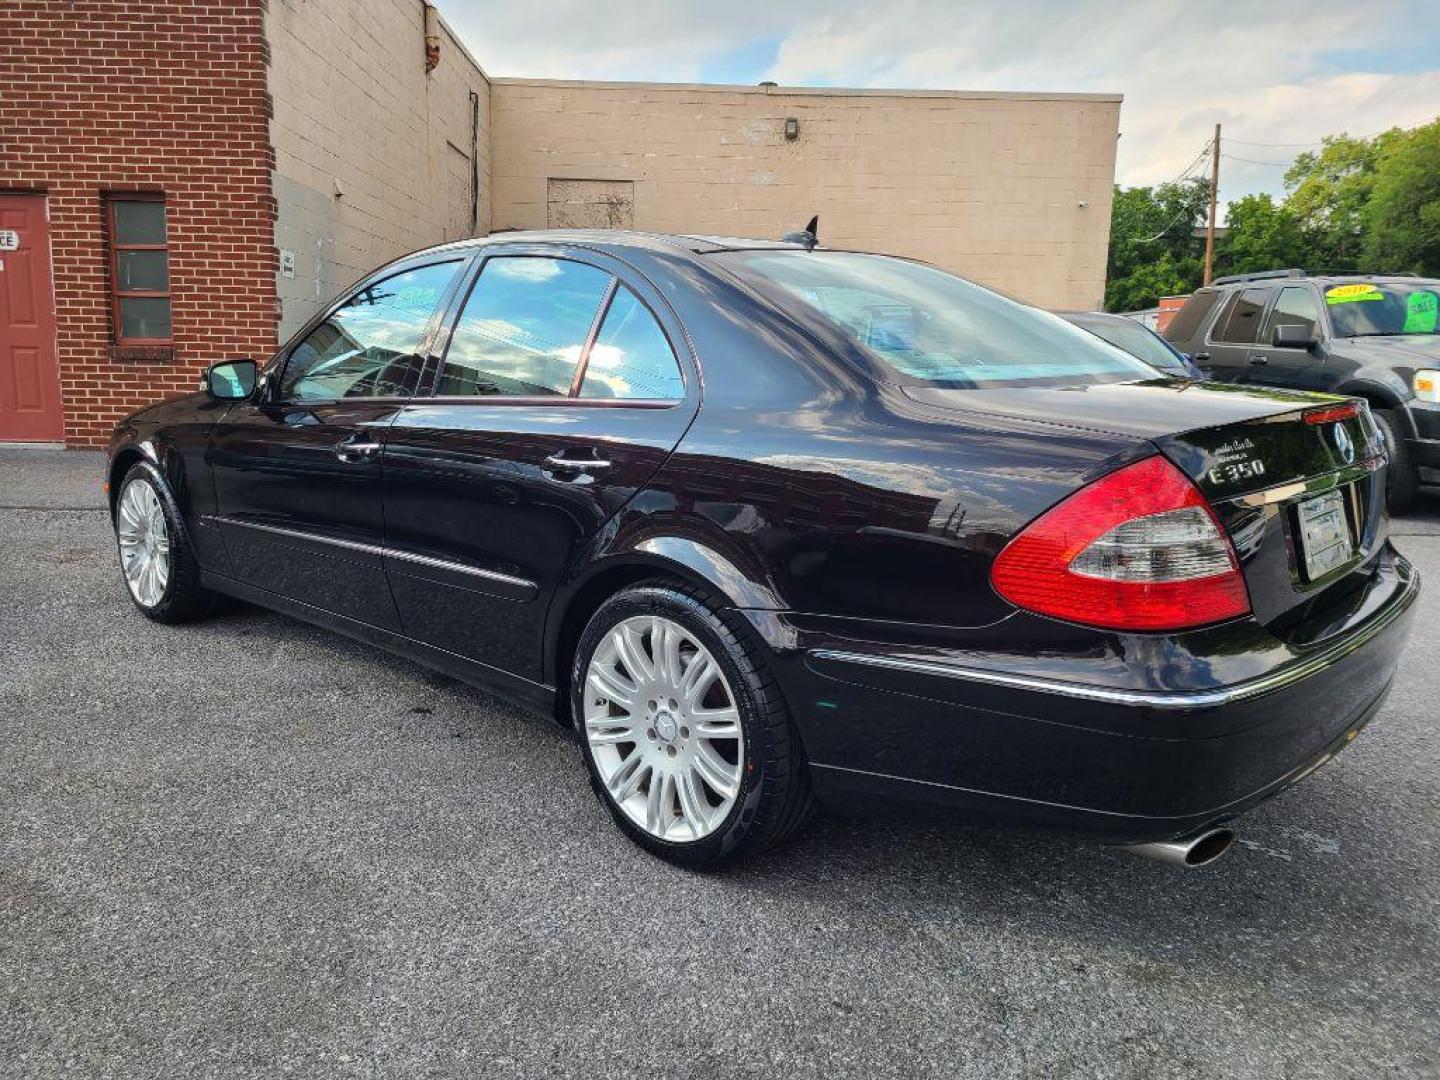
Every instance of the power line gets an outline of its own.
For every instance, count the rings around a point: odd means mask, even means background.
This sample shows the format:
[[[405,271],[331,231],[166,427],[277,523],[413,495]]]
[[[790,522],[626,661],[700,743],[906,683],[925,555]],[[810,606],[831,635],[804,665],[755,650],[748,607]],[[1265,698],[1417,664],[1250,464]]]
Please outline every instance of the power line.
[[[1213,140],[1207,140],[1197,156],[1191,164],[1172,180],[1157,186],[1165,186],[1180,183],[1189,177],[1192,172],[1206,160],[1213,146]],[[1182,208],[1178,214],[1161,230],[1153,236],[1133,241],[1136,244],[1146,244],[1154,242],[1166,235],[1187,213],[1187,208]]]
[[[1212,145],[1211,141],[1207,141],[1193,161],[1179,174],[1171,180],[1164,183],[1169,184],[1179,183],[1186,179],[1203,163],[1210,152]]]
[[[1227,137],[1226,141],[1243,145],[1276,148],[1305,148],[1322,146],[1323,142],[1288,143],[1274,142],[1261,142],[1237,139],[1232,137]]]
[[[1187,209],[1182,209],[1161,231],[1150,237],[1134,241],[1132,243],[1141,244],[1146,244],[1154,242],[1166,235],[1187,213]],[[1193,210],[1190,215],[1193,217]]]
[[[1325,140],[1321,140],[1306,142],[1267,142],[1239,139],[1227,136],[1225,141],[1242,145],[1271,148],[1290,148],[1299,149],[1318,148],[1325,146]],[[1338,135],[1330,138],[1341,137],[1353,138],[1359,141],[1367,141],[1375,138],[1391,130],[1398,130],[1404,132],[1413,131],[1434,121],[1425,121],[1406,127],[1401,127],[1397,125],[1371,135],[1350,136],[1348,132],[1343,132]]]
[[[1293,161],[1287,162],[1276,162],[1260,161],[1228,154],[1222,152],[1222,157],[1230,160],[1254,165],[1276,167],[1289,168],[1293,165]]]

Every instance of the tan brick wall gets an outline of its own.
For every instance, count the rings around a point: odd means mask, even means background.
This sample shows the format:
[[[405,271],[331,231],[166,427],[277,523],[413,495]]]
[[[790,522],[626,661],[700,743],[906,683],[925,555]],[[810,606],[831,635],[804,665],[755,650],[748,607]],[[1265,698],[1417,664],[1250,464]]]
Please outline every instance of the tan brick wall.
[[[277,281],[285,312],[281,336],[287,335],[337,292],[375,266],[415,248],[471,234],[471,154],[478,148],[480,176],[479,233],[488,231],[489,80],[442,21],[439,65],[429,74],[425,68],[425,5],[419,0],[270,0],[265,25],[271,56],[269,83],[275,109],[270,134],[275,151],[275,192],[279,208],[275,246],[296,254],[296,278]],[[479,95],[479,131],[472,130],[471,91]]]
[[[895,91],[845,91],[496,79],[492,81],[493,181],[492,227],[544,228],[551,180],[634,181],[634,227],[659,231],[777,237],[820,212],[822,242],[898,253],[927,260],[1032,302],[1060,308],[1097,307],[1103,295],[1120,99],[1114,95],[995,94]],[[791,143],[782,136],[786,117],[799,120],[799,138]]]

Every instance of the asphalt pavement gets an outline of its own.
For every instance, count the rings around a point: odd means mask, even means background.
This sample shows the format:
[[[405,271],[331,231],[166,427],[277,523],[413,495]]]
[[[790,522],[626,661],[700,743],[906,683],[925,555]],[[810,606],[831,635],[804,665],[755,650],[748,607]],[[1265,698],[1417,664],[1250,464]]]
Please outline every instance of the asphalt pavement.
[[[1430,579],[1392,698],[1360,739],[1334,762],[1240,821],[1241,845],[1210,869],[1191,872],[1059,838],[938,823],[817,819],[792,843],[758,862],[711,875],[686,874],[650,858],[621,838],[589,791],[575,748],[557,731],[480,692],[359,644],[244,606],[189,627],[157,627],[133,611],[117,571],[95,453],[0,450],[0,1076],[13,1077],[631,1076],[636,1077],[1440,1077],[1440,497],[1394,525],[1398,543]]]

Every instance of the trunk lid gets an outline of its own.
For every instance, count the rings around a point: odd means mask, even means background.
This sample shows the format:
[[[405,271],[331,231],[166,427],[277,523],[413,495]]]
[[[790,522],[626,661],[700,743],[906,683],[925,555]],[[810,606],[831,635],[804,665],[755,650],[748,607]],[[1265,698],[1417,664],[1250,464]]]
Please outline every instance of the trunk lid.
[[[932,405],[1132,436],[1149,442],[1193,480],[1212,505],[1237,548],[1256,620],[1269,625],[1299,610],[1312,611],[1329,593],[1345,594],[1367,576],[1385,539],[1383,447],[1366,403],[1360,401],[1353,413],[1331,417],[1328,412],[1348,401],[1280,389],[1158,380],[1149,382],[1074,387],[959,390],[908,387],[907,394]]]

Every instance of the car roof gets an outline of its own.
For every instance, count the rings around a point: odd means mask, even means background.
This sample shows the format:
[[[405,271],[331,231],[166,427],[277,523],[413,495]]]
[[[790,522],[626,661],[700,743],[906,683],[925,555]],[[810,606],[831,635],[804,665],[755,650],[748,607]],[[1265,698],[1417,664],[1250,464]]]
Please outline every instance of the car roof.
[[[783,250],[806,251],[806,245],[787,241],[750,238],[664,233],[617,229],[547,229],[543,230],[499,230],[482,237],[474,237],[429,247],[410,253],[415,256],[440,252],[477,249],[500,243],[563,243],[610,249],[642,249],[673,252],[677,250],[697,254],[744,250]]]
[[[1367,274],[1358,272],[1330,273],[1305,273],[1297,270],[1238,275],[1220,278],[1207,288],[1218,290],[1270,286],[1279,286],[1309,282],[1322,285],[1368,282],[1377,282],[1389,284],[1417,284],[1440,283],[1438,279],[1412,274],[1395,272]]]

